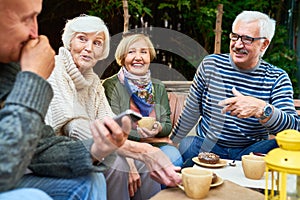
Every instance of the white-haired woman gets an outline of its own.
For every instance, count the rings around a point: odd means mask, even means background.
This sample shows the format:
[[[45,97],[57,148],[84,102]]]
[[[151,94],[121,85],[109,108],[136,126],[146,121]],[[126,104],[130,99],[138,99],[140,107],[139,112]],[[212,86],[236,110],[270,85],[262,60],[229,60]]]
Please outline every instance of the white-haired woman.
[[[100,82],[98,75],[93,72],[93,68],[98,61],[107,57],[109,52],[109,33],[107,27],[101,19],[94,16],[82,15],[67,22],[62,35],[63,47],[59,47],[59,53],[55,57],[55,67],[51,75],[48,80],[54,91],[54,95],[46,116],[46,123],[52,126],[58,135],[64,135],[76,139],[84,139],[91,138],[92,134],[89,126],[90,122],[98,118],[102,120],[106,116],[114,116],[106,99],[103,88]],[[102,173],[93,174],[94,178],[93,185],[101,196],[94,199],[106,199],[106,180]],[[110,165],[110,158],[115,156],[111,154],[106,157],[106,165]],[[99,172],[106,170],[99,166]]]
[[[54,97],[50,105],[46,118],[46,122],[54,128],[57,135],[65,135],[77,139],[84,139],[92,137],[89,129],[89,121],[93,120],[97,118],[102,120],[106,116],[114,116],[112,112],[105,96],[103,87],[97,74],[94,73],[93,68],[99,60],[106,58],[109,52],[109,33],[107,27],[101,19],[94,16],[82,15],[67,22],[62,35],[63,47],[59,47],[59,53],[55,58],[55,68],[48,80],[54,89]]]
[[[52,126],[58,135],[64,135],[76,139],[82,139],[91,138],[90,122],[96,119],[103,120],[105,116],[114,116],[104,92],[104,89],[97,74],[93,73],[93,68],[98,61],[107,57],[109,50],[109,33],[106,26],[100,18],[93,16],[83,15],[67,21],[62,38],[64,46],[59,49],[59,53],[55,58],[55,68],[48,80],[53,87],[54,97],[50,105],[46,118],[46,123]],[[173,186],[182,181],[176,172],[180,168],[173,166],[166,156],[159,149],[147,144],[137,143],[126,139],[123,146],[117,150],[123,155],[118,157],[119,162],[115,162],[115,154],[104,156],[103,165],[97,166],[100,172],[105,170],[115,168],[115,172],[105,180],[101,172],[97,178],[101,181],[94,181],[95,185],[101,190],[101,199],[107,198],[106,183],[107,183],[107,190],[115,192],[115,188],[118,188],[118,195],[117,199],[129,199],[128,182],[128,175],[126,171],[119,171],[114,165],[122,162],[121,166],[127,170],[127,164],[126,160],[123,156],[127,156],[145,162],[149,172],[153,173],[152,177],[159,182]],[[141,178],[144,184],[139,193],[143,198],[147,199],[159,191],[160,187],[159,183],[151,179],[148,172],[146,175]],[[103,146],[103,149],[111,148],[103,137],[103,143],[98,145]],[[117,180],[116,185],[111,180]],[[113,199],[109,195],[107,199]]]

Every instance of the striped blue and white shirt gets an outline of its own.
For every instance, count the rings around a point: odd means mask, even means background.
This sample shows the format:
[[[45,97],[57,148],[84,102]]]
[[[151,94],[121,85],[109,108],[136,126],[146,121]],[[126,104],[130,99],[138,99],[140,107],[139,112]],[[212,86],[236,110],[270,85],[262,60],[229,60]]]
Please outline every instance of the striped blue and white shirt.
[[[182,112],[171,134],[171,139],[177,143],[189,133],[197,122],[197,135],[216,141],[218,145],[225,147],[244,147],[250,145],[259,140],[268,139],[268,134],[275,134],[286,129],[292,129],[299,130],[299,119],[294,107],[293,98],[293,90],[292,85],[287,73],[283,70],[261,60],[255,68],[250,71],[241,70],[235,66],[229,54],[213,54],[204,58],[199,67],[196,73]],[[228,113],[222,114],[221,111],[223,107],[218,105],[218,102],[227,98],[233,97],[232,89],[234,86],[242,95],[251,96],[260,99],[274,106],[274,113],[267,123],[261,124],[257,118],[253,117],[241,119]]]

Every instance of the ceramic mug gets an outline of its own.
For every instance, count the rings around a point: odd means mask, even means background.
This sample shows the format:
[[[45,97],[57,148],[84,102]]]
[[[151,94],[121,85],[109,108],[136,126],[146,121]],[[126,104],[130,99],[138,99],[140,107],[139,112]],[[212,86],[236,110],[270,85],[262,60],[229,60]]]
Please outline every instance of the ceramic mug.
[[[187,196],[191,198],[198,199],[206,197],[210,189],[211,184],[212,180],[212,171],[204,169],[189,167],[182,169],[181,173],[183,186],[179,185],[179,188],[183,190]]]
[[[242,165],[243,171],[246,177],[250,179],[253,179],[258,180],[262,178],[266,169],[265,168],[265,161],[263,156],[249,155],[243,155],[242,158]]]

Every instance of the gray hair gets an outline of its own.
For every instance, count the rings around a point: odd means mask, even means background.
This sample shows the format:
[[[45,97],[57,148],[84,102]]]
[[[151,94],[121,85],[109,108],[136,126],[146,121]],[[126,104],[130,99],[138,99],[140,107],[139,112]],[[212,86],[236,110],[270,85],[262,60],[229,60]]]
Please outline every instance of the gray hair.
[[[97,32],[95,33],[104,32],[105,38],[103,49],[103,53],[99,60],[105,59],[108,56],[110,47],[109,41],[110,43],[110,38],[107,26],[104,24],[103,20],[98,17],[94,16],[85,15],[81,15],[78,17],[76,17],[70,20],[68,20],[65,26],[64,31],[62,35],[62,39],[64,47],[70,50],[70,43],[72,39],[76,33],[90,33]]]
[[[265,37],[271,42],[272,39],[275,33],[276,23],[276,21],[265,14],[257,11],[243,11],[236,17],[232,25],[232,30],[233,30],[237,23],[240,21],[247,23],[258,21],[258,24],[260,28],[260,35],[261,37]],[[264,53],[263,51],[262,56],[265,52],[267,48],[265,48]]]

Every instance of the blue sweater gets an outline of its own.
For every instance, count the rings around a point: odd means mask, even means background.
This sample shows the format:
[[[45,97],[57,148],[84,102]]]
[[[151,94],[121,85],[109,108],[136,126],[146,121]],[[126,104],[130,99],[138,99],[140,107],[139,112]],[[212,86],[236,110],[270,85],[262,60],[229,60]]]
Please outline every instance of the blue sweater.
[[[206,137],[217,142],[218,145],[225,147],[244,147],[252,144],[257,141],[267,139],[269,134],[275,134],[285,129],[294,129],[299,130],[299,120],[293,102],[293,90],[291,82],[286,72],[262,60],[258,64],[252,71],[243,71],[237,68],[231,59],[230,54],[214,54],[206,57],[202,62],[197,70],[184,108],[172,132],[171,139],[177,143],[198,123],[197,128],[197,134],[202,137]],[[220,110],[224,107],[218,105],[218,102],[227,98],[233,97],[232,90],[234,86],[238,91],[244,95],[258,98],[274,106],[274,113],[267,123],[261,124],[257,118],[253,117],[243,119],[233,116],[228,113],[222,114]]]

